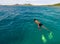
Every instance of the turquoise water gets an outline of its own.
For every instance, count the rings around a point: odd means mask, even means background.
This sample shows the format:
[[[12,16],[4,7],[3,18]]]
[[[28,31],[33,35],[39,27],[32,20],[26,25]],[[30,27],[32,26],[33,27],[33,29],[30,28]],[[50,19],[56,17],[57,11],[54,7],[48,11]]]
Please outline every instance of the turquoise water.
[[[56,7],[50,6],[52,7],[48,6],[50,7],[46,6],[0,6],[0,44],[60,44],[60,7]],[[35,24],[33,19],[35,18],[37,19],[42,23],[43,23],[44,26],[48,28],[51,32],[49,32],[43,28],[41,26],[40,31],[38,28],[36,24]]]

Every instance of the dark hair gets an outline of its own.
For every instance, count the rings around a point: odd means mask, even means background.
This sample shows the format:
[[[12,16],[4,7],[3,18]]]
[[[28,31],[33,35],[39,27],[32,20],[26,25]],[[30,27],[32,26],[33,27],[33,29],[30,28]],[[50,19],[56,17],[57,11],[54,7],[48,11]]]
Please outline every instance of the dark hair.
[[[38,19],[34,19],[34,21],[36,20]]]

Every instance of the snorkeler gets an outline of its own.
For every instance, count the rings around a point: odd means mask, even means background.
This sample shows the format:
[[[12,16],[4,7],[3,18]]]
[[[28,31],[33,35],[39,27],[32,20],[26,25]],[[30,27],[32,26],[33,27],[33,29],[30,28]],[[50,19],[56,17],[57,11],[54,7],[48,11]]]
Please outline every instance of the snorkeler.
[[[38,29],[40,29],[40,26],[41,27],[45,29],[49,32],[49,36],[48,34],[49,39],[52,39],[53,37],[53,32],[48,29],[40,22],[36,19],[34,19],[34,22],[38,25]],[[41,38],[44,43],[48,42],[47,41],[47,40],[42,32],[42,38]],[[40,30],[40,31],[41,31],[42,30]]]
[[[41,27],[47,30],[47,31],[51,31],[49,30],[40,22],[36,19],[34,19],[34,22],[38,25],[38,29],[40,29],[40,27]]]

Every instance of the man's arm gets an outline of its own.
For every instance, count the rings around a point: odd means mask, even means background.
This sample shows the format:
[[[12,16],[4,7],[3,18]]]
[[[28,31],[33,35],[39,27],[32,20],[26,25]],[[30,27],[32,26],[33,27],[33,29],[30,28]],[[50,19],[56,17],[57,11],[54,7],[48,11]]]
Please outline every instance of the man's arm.
[[[38,25],[38,29],[40,29],[39,23]]]

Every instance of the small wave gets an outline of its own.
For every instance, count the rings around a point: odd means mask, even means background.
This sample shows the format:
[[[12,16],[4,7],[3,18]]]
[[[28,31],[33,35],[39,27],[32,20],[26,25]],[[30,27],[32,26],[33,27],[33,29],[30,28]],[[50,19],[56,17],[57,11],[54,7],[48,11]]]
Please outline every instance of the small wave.
[[[9,15],[7,13],[6,15],[0,16],[0,21],[7,18]]]
[[[12,23],[13,25],[13,21],[11,22],[6,25],[0,26],[0,27],[4,27],[11,26]]]
[[[39,18],[42,19],[44,21],[54,23],[58,23],[55,21],[44,18]]]

